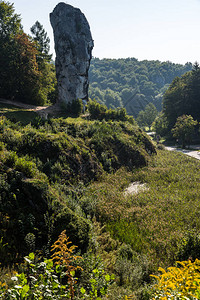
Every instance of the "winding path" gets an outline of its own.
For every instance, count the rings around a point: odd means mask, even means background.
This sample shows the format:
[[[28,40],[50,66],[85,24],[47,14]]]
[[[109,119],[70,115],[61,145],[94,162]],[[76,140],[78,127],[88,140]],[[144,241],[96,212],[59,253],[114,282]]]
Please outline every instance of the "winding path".
[[[60,111],[60,108],[58,104],[55,104],[51,106],[35,106],[30,104],[26,104],[21,102],[11,101],[13,100],[8,100],[0,98],[0,103],[8,104],[11,105],[22,108],[26,109],[28,111],[33,111],[37,113],[42,117],[45,119],[47,119],[48,115],[52,115]]]
[[[192,149],[184,149],[178,148],[175,146],[166,146],[165,148],[170,151],[176,151],[181,152],[185,154],[195,158],[199,160],[200,160],[200,151],[197,150],[200,150],[200,145],[192,145]]]

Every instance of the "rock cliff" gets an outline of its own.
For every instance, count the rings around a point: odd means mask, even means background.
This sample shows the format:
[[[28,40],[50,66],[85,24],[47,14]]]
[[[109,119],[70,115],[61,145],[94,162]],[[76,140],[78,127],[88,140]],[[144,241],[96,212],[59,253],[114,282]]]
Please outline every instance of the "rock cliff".
[[[75,99],[88,99],[88,72],[92,55],[93,41],[89,25],[87,20],[83,13],[79,9],[64,3],[59,3],[50,15],[50,21],[53,28],[56,57],[56,72],[58,83],[58,101],[66,103],[70,102]]]

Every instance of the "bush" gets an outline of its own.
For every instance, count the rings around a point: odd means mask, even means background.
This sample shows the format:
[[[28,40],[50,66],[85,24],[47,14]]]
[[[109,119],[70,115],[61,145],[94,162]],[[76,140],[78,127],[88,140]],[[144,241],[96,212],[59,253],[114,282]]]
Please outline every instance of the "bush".
[[[72,100],[72,102],[68,102],[66,106],[66,108],[67,112],[72,114],[73,115],[77,117],[80,116],[83,111],[83,104],[81,99],[75,99],[77,100]]]
[[[0,282],[0,298],[7,299],[47,299],[51,300],[53,299],[57,300],[62,299],[75,299],[76,295],[79,299],[96,299],[101,296],[106,296],[108,287],[114,278],[113,275],[106,274],[103,268],[94,268],[87,274],[88,278],[88,282],[86,286],[80,286],[77,288],[77,278],[75,277],[77,270],[84,270],[75,262],[83,258],[74,254],[76,246],[72,245],[68,240],[64,230],[59,236],[58,240],[52,245],[52,249],[53,253],[50,259],[37,260],[39,259],[32,253],[25,257],[25,264],[19,267],[24,271],[18,272],[20,273],[15,272],[15,275],[11,277],[12,285],[8,284],[5,282]],[[11,279],[9,277],[7,281]]]
[[[164,145],[159,143],[157,146],[157,149],[162,150],[166,149],[165,148],[165,146]]]
[[[91,119],[97,119],[101,120],[104,119],[106,110],[107,110],[106,106],[98,103],[99,102],[93,101],[90,100],[88,106],[88,110],[90,114]]]
[[[106,121],[110,120],[115,121],[113,120],[120,121],[127,121],[131,123],[132,124],[136,125],[136,123],[133,117],[132,116],[128,116],[125,108],[109,109],[104,105],[99,103],[95,101],[90,100],[88,106],[88,110],[90,114],[91,119],[103,120],[104,118]]]
[[[185,260],[190,259],[194,260],[196,259],[200,259],[200,235],[195,229],[195,231],[191,231],[187,232],[183,238],[182,237],[181,242],[178,248],[177,254],[176,257],[177,260]]]

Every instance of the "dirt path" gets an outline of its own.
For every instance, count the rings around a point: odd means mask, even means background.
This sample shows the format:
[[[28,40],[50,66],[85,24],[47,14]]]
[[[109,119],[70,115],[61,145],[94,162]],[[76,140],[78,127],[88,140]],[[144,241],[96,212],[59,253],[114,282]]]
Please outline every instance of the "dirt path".
[[[181,152],[185,154],[195,158],[199,160],[200,160],[200,151],[197,150],[200,150],[200,145],[192,145],[192,147],[191,145],[192,149],[184,149],[178,148],[174,146],[165,147],[167,150],[172,151],[176,151]]]
[[[8,104],[11,105],[22,108],[26,109],[28,111],[33,111],[39,114],[42,118],[47,119],[48,115],[53,115],[59,112],[60,110],[60,108],[58,104],[57,104],[50,106],[36,106],[28,104],[22,103],[23,102],[18,102],[10,100],[8,100],[0,98],[0,103]]]

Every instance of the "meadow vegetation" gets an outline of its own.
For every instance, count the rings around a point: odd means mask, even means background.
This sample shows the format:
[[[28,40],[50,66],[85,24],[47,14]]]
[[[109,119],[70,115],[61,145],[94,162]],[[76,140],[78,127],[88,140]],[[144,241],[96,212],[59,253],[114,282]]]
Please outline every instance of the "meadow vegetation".
[[[173,133],[175,138],[181,138],[183,144],[190,141],[192,132],[198,137],[198,107],[200,68],[198,64],[175,65],[169,62],[149,61],[140,62],[133,58],[114,60],[100,60],[96,58],[92,62],[90,72],[91,84],[89,94],[99,102],[89,100],[86,110],[82,116],[83,104],[80,98],[59,108],[64,111],[61,117],[52,116],[44,120],[34,112],[0,103],[0,299],[114,299],[137,299],[141,300],[156,299],[200,299],[199,283],[200,235],[199,201],[200,179],[199,169],[200,162],[181,153],[166,151],[163,145],[158,145],[140,129],[137,123],[144,128],[152,125],[157,134],[164,136]],[[31,28],[32,37],[23,32],[20,15],[15,14],[13,5],[2,0],[0,4],[0,59],[2,63],[0,67],[0,97],[37,105],[47,105],[57,102],[57,86],[54,66],[49,53],[49,39],[42,25],[37,21]],[[127,188],[134,183],[146,186],[138,192],[126,193]],[[162,113],[157,114],[160,110],[163,94],[164,104]],[[178,75],[183,77],[174,79]],[[158,269],[162,274],[158,276]]]
[[[52,245],[64,229],[71,242],[79,248],[77,255],[83,257],[78,264],[84,271],[76,270],[77,284],[82,291],[83,298],[89,292],[86,287],[88,280],[93,282],[93,289],[90,281],[90,292],[98,286],[99,292],[101,286],[108,286],[104,274],[114,274],[115,278],[106,292],[110,299],[123,299],[128,294],[134,299],[151,299],[153,280],[149,274],[156,274],[159,266],[164,267],[173,266],[175,261],[200,258],[199,217],[198,191],[200,187],[199,162],[183,154],[156,149],[154,144],[138,127],[132,120],[123,121],[87,120],[80,118],[57,118],[26,124],[13,122],[2,115],[0,122],[0,198],[1,212],[0,219],[1,229],[0,252],[2,272],[1,283],[11,284],[5,274],[9,268],[19,271],[17,266],[29,252],[40,253],[41,259],[50,258]],[[125,189],[133,182],[145,183],[147,188],[136,194],[125,194]],[[103,294],[97,294],[103,299]]]

